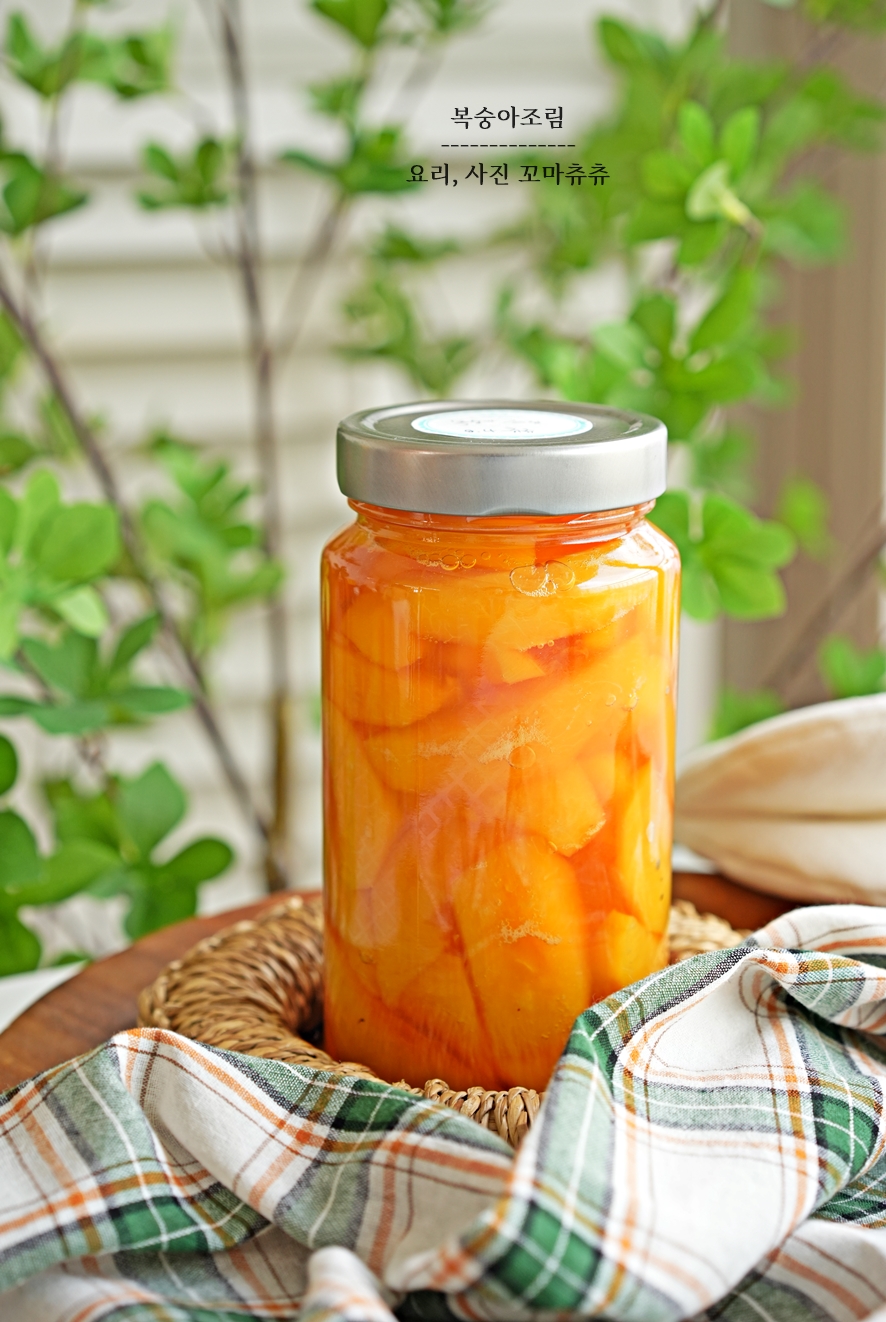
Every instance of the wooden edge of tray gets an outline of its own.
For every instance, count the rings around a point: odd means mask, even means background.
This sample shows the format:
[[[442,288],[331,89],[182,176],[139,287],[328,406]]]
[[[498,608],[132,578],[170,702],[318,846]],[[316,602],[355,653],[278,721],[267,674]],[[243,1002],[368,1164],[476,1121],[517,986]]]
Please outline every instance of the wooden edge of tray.
[[[117,1032],[136,1026],[138,994],[152,983],[169,962],[184,955],[195,943],[240,920],[253,918],[265,908],[280,903],[286,894],[276,893],[250,905],[209,916],[190,919],[147,936],[120,953],[94,962],[30,1007],[0,1035],[0,1092],[42,1071],[96,1047]],[[675,872],[673,898],[690,900],[700,912],[714,912],[737,928],[758,928],[797,904],[756,892],[720,876]],[[305,899],[318,892],[303,892]]]

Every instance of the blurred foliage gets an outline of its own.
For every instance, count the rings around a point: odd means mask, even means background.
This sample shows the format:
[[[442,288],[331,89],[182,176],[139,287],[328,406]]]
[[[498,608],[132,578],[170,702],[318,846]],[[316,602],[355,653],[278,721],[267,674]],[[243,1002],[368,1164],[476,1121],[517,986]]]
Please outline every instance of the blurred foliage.
[[[93,789],[80,789],[80,776],[46,786],[56,825],[54,849],[42,855],[30,824],[11,806],[0,811],[0,975],[33,968],[41,961],[41,942],[20,916],[27,907],[57,903],[79,893],[128,895],[127,933],[134,937],[195,912],[199,884],[223,871],[233,858],[229,846],[213,839],[199,839],[169,858],[155,855],[185,812],[185,794],[159,762],[131,782],[114,775],[105,765],[104,731],[120,725],[140,725],[191,704],[191,693],[151,679],[159,660],[160,619],[122,541],[120,510],[107,500],[67,502],[61,491],[65,468],[80,456],[80,442],[66,402],[52,390],[35,394],[29,352],[12,320],[3,314],[0,319],[0,659],[7,681],[0,686],[0,718],[28,718],[47,734],[71,739]],[[89,27],[89,5],[77,3],[63,39],[47,45],[25,12],[8,16],[4,44],[4,77],[34,96],[51,126],[42,155],[0,141],[0,231],[14,241],[5,258],[27,269],[32,285],[39,274],[33,265],[34,239],[41,227],[86,204],[88,193],[65,174],[55,131],[65,101],[77,84],[97,84],[119,103],[172,90],[174,43],[170,26],[105,36]],[[189,193],[189,204],[200,204],[229,163],[225,148],[199,146],[194,162],[178,163],[155,147],[144,151],[164,187]],[[237,591],[192,594],[187,624],[194,633],[219,634],[225,607],[269,591],[270,574],[260,583],[236,568]],[[4,734],[0,738],[0,796],[15,791],[19,762],[14,746]],[[230,546],[216,555],[215,580],[220,580],[244,543],[227,527]],[[129,618],[121,621],[109,607],[109,591],[128,600]],[[190,494],[195,510],[213,482],[207,476],[204,491]],[[189,509],[176,511],[181,522],[200,519]],[[226,511],[217,508],[207,521],[224,524]],[[229,515],[244,495],[227,493]],[[168,483],[180,496],[183,486],[170,471]],[[154,205],[167,204],[158,184]]]
[[[828,529],[829,511],[828,502],[821,489],[808,478],[794,477],[784,485],[777,507],[777,517],[794,535],[801,548],[815,560],[825,560],[833,549],[833,539]]]
[[[538,177],[528,188],[522,216],[486,244],[490,256],[500,252],[516,271],[500,287],[490,332],[442,331],[430,311],[450,263],[483,245],[464,246],[444,233],[430,239],[390,226],[365,251],[363,279],[345,303],[351,331],[344,353],[397,363],[415,387],[432,395],[453,395],[463,373],[489,352],[518,359],[543,391],[559,398],[640,410],[662,418],[683,458],[675,467],[683,482],[659,500],[651,517],[679,545],[684,567],[683,608],[697,619],[763,619],[782,614],[787,604],[780,573],[798,551],[820,561],[833,551],[826,498],[808,476],[798,472],[785,486],[769,520],[752,513],[755,437],[733,419],[737,405],[776,407],[791,400],[791,384],[780,365],[797,340],[793,329],[773,323],[779,265],[812,266],[838,261],[846,249],[846,217],[817,169],[823,149],[871,151],[881,148],[886,111],[880,101],[857,94],[845,76],[826,62],[841,28],[874,32],[886,28],[886,7],[881,0],[803,0],[799,4],[810,24],[810,53],[794,62],[735,59],[720,28],[720,5],[704,7],[683,39],[665,39],[647,26],[605,16],[595,24],[597,46],[616,86],[614,110],[579,133],[573,160],[587,173],[602,161],[609,177],[603,186],[568,186]],[[600,269],[620,265],[630,294],[624,316],[575,331],[575,312]],[[341,120],[355,139],[368,82],[358,74],[314,91],[315,109]],[[780,710],[774,694],[724,694],[715,729],[723,733]],[[385,39],[394,5],[360,37],[369,49]],[[512,174],[545,161],[529,150],[510,160]],[[848,674],[828,678],[834,692],[853,687]],[[347,5],[322,9],[340,23]]]
[[[0,885],[0,976],[37,967],[41,954],[40,940],[19,916],[23,907],[55,904],[81,892],[101,897],[124,893],[130,901],[124,927],[133,939],[196,912],[197,886],[221,873],[231,862],[231,849],[223,842],[209,838],[198,839],[165,861],[156,861],[154,853],[185,813],[185,794],[162,765],[155,763],[139,778],[129,781],[111,777],[103,793],[83,796],[66,780],[47,784],[46,790],[55,825],[56,846],[50,854],[42,856],[29,824],[11,808],[0,809],[0,856],[4,860]],[[11,741],[0,735],[0,797],[14,786],[18,762]]]
[[[784,588],[776,571],[790,560],[794,551],[794,537],[781,523],[759,520],[752,512],[723,495],[670,490],[659,499],[654,510],[654,521],[677,544],[683,564],[683,606],[692,617],[710,621],[725,612],[738,619],[761,619],[781,614],[785,604]]]
[[[727,685],[720,694],[709,737],[713,739],[725,738],[755,723],[781,714],[786,706],[775,691],[764,689],[744,693]]]
[[[184,816],[187,804],[182,788],[161,763],[154,763],[140,776],[131,780],[110,776],[101,792],[91,795],[80,792],[69,780],[51,781],[45,786],[60,849],[76,846],[85,851],[88,846],[93,865],[88,892],[102,898],[124,893],[130,902],[124,928],[133,939],[195,913],[198,885],[219,875],[231,863],[232,851],[223,841],[207,837],[196,840],[163,862],[155,858],[156,852]]]
[[[829,693],[834,698],[847,698],[879,693],[886,687],[886,651],[878,646],[866,651],[857,649],[849,638],[839,635],[832,635],[821,645],[818,656],[819,669]]]
[[[747,507],[752,498],[753,437],[730,419],[736,405],[778,406],[790,399],[790,384],[779,367],[795,337],[772,321],[777,264],[814,265],[836,261],[845,249],[845,222],[840,205],[812,170],[812,153],[829,146],[866,152],[881,146],[885,113],[881,103],[857,94],[838,70],[810,61],[736,60],[710,10],[702,10],[683,40],[667,40],[648,28],[605,16],[596,25],[596,43],[616,83],[615,110],[580,133],[574,159],[586,170],[603,161],[609,178],[603,187],[568,187],[540,178],[525,190],[529,199],[521,218],[492,244],[519,255],[518,271],[499,292],[492,338],[494,350],[518,357],[542,389],[562,399],[587,400],[650,413],[666,422],[671,442],[686,454],[684,486],[659,502],[652,517],[679,543],[685,566],[684,606],[695,617],[765,618],[783,612],[786,600],[778,573],[798,550],[820,559],[831,549],[825,497],[802,473],[785,486],[773,520],[758,519]],[[390,229],[367,251],[365,281],[346,303],[354,333],[345,351],[395,362],[426,392],[448,394],[485,348],[481,336],[431,333],[421,307],[429,301],[429,274],[464,250],[445,235],[433,242]],[[602,264],[620,264],[632,295],[623,319],[590,325],[582,334],[562,327]],[[878,3],[812,3],[803,6],[812,24],[876,29],[881,25]],[[364,87],[356,85],[327,111],[357,122]],[[512,167],[544,163],[530,151],[512,161]]]
[[[158,210],[183,206],[197,210],[225,205],[230,202],[234,190],[235,144],[222,142],[208,136],[200,140],[191,152],[176,157],[157,143],[150,143],[143,149],[142,160],[146,174],[152,178],[152,185],[138,192],[138,201],[147,210]]]
[[[141,521],[146,542],[162,574],[185,587],[189,605],[183,623],[199,653],[220,639],[226,615],[232,608],[270,595],[282,581],[284,571],[264,552],[262,527],[249,521],[244,512],[253,488],[235,479],[227,462],[205,459],[198,448],[164,434],[154,437],[149,450],[170,476],[176,493],[169,500],[149,499],[142,508]]]
[[[107,733],[120,726],[141,726],[205,698],[200,670],[237,610],[273,596],[283,580],[283,568],[266,553],[267,532],[254,515],[255,489],[206,448],[163,432],[153,435],[138,452],[154,474],[139,508],[131,515],[111,499],[70,502],[61,491],[69,467],[83,458],[81,430],[50,373],[41,393],[34,367],[47,368],[14,318],[0,314],[0,667],[0,719],[24,719],[71,746],[74,771],[45,785],[56,841],[50,854],[41,855],[32,827],[10,806],[0,811],[0,974],[32,968],[41,960],[40,942],[19,914],[30,906],[56,903],[78,893],[127,897],[126,931],[132,938],[195,913],[199,887],[230,865],[232,850],[221,840],[200,837],[175,853],[167,842],[186,814],[185,794],[162,761],[129,780],[109,768]],[[10,143],[0,131],[0,244],[29,299],[39,294],[41,230],[89,203],[88,193],[65,169],[60,130],[69,113],[68,97],[83,83],[100,87],[113,105],[176,91],[174,29],[168,24],[125,33],[100,31],[95,0],[75,0],[66,31],[54,42],[44,40],[39,6],[9,15],[3,44],[5,84],[32,98],[47,135],[41,151]],[[294,146],[281,160],[326,180],[341,211],[363,198],[413,192],[404,127],[368,122],[363,107],[381,49],[391,46],[414,47],[417,60],[436,57],[444,42],[481,20],[486,0],[312,0],[317,20],[332,23],[355,56],[349,73],[310,88],[314,109],[342,126],[339,156],[323,158]],[[219,252],[230,255],[230,237],[248,209],[244,144],[234,134],[203,131],[186,147],[150,141],[141,148],[143,180],[135,199],[146,212],[180,209],[218,225]],[[430,389],[443,391],[474,355],[464,336],[440,342],[425,328],[389,274],[385,261],[436,262],[452,245],[423,246],[392,229],[378,258],[378,277],[353,299],[352,316],[364,326],[374,321],[376,337],[369,353],[409,360]],[[192,657],[191,691],[163,682],[171,632]],[[0,734],[0,796],[15,791],[19,763],[15,747]],[[89,422],[100,438],[102,421]]]

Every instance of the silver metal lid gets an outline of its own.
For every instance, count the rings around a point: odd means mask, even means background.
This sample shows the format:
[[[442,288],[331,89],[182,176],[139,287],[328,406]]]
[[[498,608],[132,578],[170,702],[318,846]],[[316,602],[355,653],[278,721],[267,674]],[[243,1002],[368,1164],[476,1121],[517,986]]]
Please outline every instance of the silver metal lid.
[[[479,516],[517,513],[555,515],[618,509],[652,500],[666,489],[666,426],[650,416],[597,405],[543,401],[484,400],[419,402],[357,412],[340,423],[337,436],[338,481],[342,492],[353,500],[395,509],[429,513]]]

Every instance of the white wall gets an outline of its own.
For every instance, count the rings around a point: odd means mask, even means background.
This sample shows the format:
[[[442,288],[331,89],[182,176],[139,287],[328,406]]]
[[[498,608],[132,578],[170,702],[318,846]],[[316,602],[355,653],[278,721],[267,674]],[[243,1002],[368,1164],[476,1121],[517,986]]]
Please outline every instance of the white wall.
[[[84,88],[66,131],[73,166],[95,194],[94,205],[55,226],[48,309],[51,326],[87,407],[104,415],[114,449],[131,448],[158,422],[206,442],[251,473],[249,383],[244,369],[242,311],[229,275],[208,260],[190,217],[175,214],[145,215],[131,201],[138,145],[149,138],[182,145],[193,137],[193,122],[226,119],[218,65],[196,0],[172,9],[181,28],[180,97],[176,106],[153,101],[113,107],[99,89]],[[648,0],[602,6],[585,0],[501,0],[482,29],[455,42],[411,113],[414,140],[421,151],[451,140],[453,106],[564,104],[566,134],[606,105],[608,82],[590,43],[591,19],[603,11],[632,13],[671,32],[683,26],[694,7],[685,0]],[[279,416],[285,451],[283,493],[296,680],[303,696],[318,687],[317,563],[322,543],[348,515],[333,478],[335,421],[357,408],[408,397],[415,392],[396,372],[345,363],[330,348],[339,332],[334,309],[348,266],[339,260],[321,290],[302,350],[285,364],[280,379]],[[294,266],[323,210],[322,190],[311,180],[273,162],[279,148],[298,143],[318,151],[333,144],[328,126],[307,114],[301,86],[347,66],[348,44],[297,0],[244,0],[259,144],[262,155],[263,230],[269,255],[268,294],[276,309],[283,305]],[[235,875],[206,889],[209,907],[223,907],[260,887],[251,847],[191,715],[160,722],[148,735],[115,737],[117,765],[131,772],[162,754],[188,787],[193,807],[189,828],[223,829],[242,851]],[[239,619],[218,657],[213,679],[229,736],[258,785],[268,760],[261,709],[268,678],[259,610]],[[370,202],[352,224],[352,237],[387,211],[428,230],[485,231],[521,205],[519,186],[506,189],[439,190],[388,208]],[[320,850],[319,753],[316,735],[304,720],[300,752],[298,847],[301,885],[318,883]],[[465,261],[439,290],[440,316],[483,313],[497,270]],[[683,674],[708,674],[694,684],[686,729],[703,731],[710,686],[710,657],[693,671],[694,630],[687,633]],[[500,390],[526,394],[532,383],[519,369],[501,367],[474,374],[464,393],[477,397]],[[125,28],[164,17],[169,7],[154,0],[138,0],[97,19]],[[61,0],[18,0],[45,33],[68,11]],[[389,110],[409,67],[400,53],[391,62],[376,110]],[[26,97],[17,99],[8,136],[40,134]],[[590,316],[612,315],[620,286],[603,277]],[[59,747],[35,737],[28,746],[31,771],[42,756],[58,760]]]

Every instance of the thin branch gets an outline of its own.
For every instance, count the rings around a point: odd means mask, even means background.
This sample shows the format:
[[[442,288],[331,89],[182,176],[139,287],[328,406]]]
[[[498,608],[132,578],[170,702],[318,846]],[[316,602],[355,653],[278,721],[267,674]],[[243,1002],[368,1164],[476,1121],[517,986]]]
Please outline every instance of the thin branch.
[[[866,585],[873,569],[886,547],[886,524],[879,522],[875,532],[832,585],[813,614],[764,680],[764,686],[774,688],[779,691],[790,689],[804,667],[815,654],[818,645],[827,633],[842,617]]]
[[[337,193],[301,262],[285,303],[280,322],[281,329],[276,338],[276,355],[278,364],[284,362],[299,343],[325,268],[333,250],[351,201],[345,193]]]
[[[242,17],[238,0],[218,0],[222,43],[231,98],[237,150],[238,187],[234,207],[236,230],[235,260],[242,287],[247,317],[250,362],[252,367],[256,446],[262,481],[263,516],[265,547],[271,558],[282,560],[284,534],[280,495],[281,486],[274,400],[274,354],[270,341],[261,283],[262,257],[258,209],[257,171],[252,142],[249,96],[242,35]],[[273,740],[273,807],[266,862],[267,879],[271,890],[283,889],[287,883],[290,810],[292,797],[291,774],[291,700],[287,617],[284,592],[280,591],[269,601],[268,624],[271,667],[271,697]]]
[[[118,513],[123,541],[137,575],[146,588],[179,663],[186,675],[196,713],[217,756],[230,788],[248,823],[265,840],[270,831],[253,801],[249,788],[206,696],[206,683],[200,662],[183,636],[177,621],[167,608],[157,583],[146,562],[139,537],[117,481],[94,431],[82,414],[59,364],[50,350],[30,313],[18,304],[4,275],[0,271],[0,304],[30,348],[66,417],[97,479],[105,497]]]

